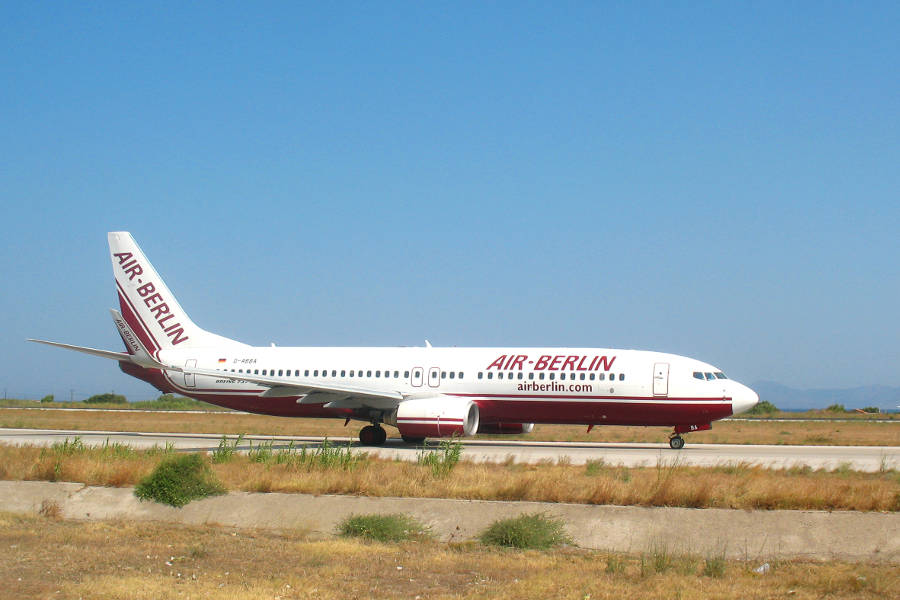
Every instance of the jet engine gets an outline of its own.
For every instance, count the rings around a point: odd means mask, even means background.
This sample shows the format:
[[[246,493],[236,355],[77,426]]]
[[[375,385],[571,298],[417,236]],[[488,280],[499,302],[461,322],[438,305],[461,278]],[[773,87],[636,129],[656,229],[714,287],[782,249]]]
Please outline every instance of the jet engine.
[[[475,434],[479,427],[479,408],[472,400],[442,397],[432,398],[412,399],[401,402],[396,410],[384,418],[384,422],[397,428],[404,439],[419,439],[427,437],[471,436]]]

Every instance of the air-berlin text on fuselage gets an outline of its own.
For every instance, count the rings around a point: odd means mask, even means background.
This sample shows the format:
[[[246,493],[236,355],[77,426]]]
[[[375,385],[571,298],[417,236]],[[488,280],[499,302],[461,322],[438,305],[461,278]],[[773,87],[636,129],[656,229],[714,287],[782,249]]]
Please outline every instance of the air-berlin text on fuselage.
[[[114,256],[118,259],[120,267],[131,281],[138,278],[136,290],[158,325],[167,336],[171,338],[171,344],[176,345],[190,338],[184,334],[184,329],[160,294],[156,292],[153,282],[143,283],[139,276],[143,274],[144,270],[130,252],[114,253]],[[177,321],[173,324],[168,322],[174,319]]]
[[[555,371],[597,371],[601,370],[609,371],[617,356],[563,355],[541,355],[535,359],[530,359],[528,355],[501,355],[488,366],[486,370],[495,369],[500,371],[528,369],[538,371],[542,370]]]

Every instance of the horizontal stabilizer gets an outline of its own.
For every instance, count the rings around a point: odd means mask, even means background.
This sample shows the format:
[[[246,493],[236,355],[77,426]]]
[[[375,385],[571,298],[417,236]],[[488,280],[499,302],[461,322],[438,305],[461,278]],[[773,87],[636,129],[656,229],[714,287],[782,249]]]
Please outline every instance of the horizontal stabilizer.
[[[131,355],[127,353],[103,350],[49,341],[34,339],[28,339],[27,341],[39,343],[62,348],[76,351],[95,356],[121,361],[131,362]]]

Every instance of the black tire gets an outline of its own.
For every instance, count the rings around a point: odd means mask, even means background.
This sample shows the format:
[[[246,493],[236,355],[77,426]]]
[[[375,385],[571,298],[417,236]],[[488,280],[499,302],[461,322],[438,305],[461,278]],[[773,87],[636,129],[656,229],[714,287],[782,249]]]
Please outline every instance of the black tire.
[[[374,445],[382,445],[386,442],[387,436],[385,429],[379,426],[375,426],[377,434],[376,439]]]
[[[685,443],[683,438],[680,436],[674,436],[670,438],[669,442],[672,449],[679,450],[683,448]]]
[[[422,437],[401,436],[403,441],[408,444],[416,445],[421,444],[425,441],[426,438]]]
[[[359,440],[361,445],[370,446],[377,445],[378,435],[377,428],[371,425],[369,425],[362,428],[359,433]]]

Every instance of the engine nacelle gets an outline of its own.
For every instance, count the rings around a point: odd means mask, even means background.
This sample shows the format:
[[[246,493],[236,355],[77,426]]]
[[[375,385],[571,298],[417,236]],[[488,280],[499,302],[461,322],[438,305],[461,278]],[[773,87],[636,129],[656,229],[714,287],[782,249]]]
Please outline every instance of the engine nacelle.
[[[492,423],[490,424],[480,424],[477,433],[480,434],[510,434],[510,435],[531,433],[534,427],[534,423]]]
[[[472,400],[459,398],[435,397],[434,398],[412,399],[401,402],[396,410],[384,418],[384,422],[397,428],[403,437],[412,438],[462,436],[471,436],[477,432],[479,425],[479,408]]]

